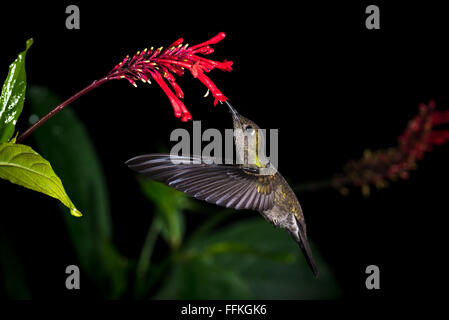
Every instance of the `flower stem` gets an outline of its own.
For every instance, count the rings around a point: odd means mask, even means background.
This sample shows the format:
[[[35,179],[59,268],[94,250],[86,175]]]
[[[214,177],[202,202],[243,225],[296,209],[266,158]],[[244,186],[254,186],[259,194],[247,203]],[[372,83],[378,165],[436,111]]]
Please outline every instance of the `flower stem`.
[[[57,106],[51,111],[34,124],[18,137],[16,141],[18,144],[20,143],[44,123],[51,118],[57,113],[63,109],[68,105],[91,90],[96,88],[111,79],[107,77],[101,78],[103,79],[93,81],[90,85],[86,87],[74,95]]]
[[[307,182],[299,184],[297,184],[294,188],[295,191],[300,192],[312,192],[327,189],[332,188],[332,179],[326,179],[322,180],[319,180]]]

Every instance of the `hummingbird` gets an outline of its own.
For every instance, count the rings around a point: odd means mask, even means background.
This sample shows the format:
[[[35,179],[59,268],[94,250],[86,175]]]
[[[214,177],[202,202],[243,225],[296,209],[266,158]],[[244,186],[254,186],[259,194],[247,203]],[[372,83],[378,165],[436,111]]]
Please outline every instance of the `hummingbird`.
[[[263,133],[257,124],[239,114],[229,101],[225,101],[232,115],[234,130],[234,141],[236,148],[236,154],[239,164],[214,164],[211,160],[193,156],[182,156],[166,154],[148,154],[135,157],[127,161],[126,165],[133,170],[151,179],[165,184],[197,199],[228,208],[256,210],[268,221],[275,226],[286,230],[297,243],[302,251],[315,277],[318,277],[318,270],[308,242],[305,219],[299,202],[294,192],[280,173],[266,161],[262,161],[259,152],[259,146],[265,143]],[[249,139],[256,143],[248,143]]]

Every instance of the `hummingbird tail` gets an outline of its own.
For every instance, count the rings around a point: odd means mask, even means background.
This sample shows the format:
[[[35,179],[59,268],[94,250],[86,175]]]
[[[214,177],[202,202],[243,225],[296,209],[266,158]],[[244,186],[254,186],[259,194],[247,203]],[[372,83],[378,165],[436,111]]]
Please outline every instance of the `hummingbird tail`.
[[[317,278],[318,278],[319,273],[310,248],[306,234],[302,225],[298,222],[297,224],[299,229],[298,231],[298,235],[299,239],[297,241],[304,255],[306,260],[312,271],[316,279]]]

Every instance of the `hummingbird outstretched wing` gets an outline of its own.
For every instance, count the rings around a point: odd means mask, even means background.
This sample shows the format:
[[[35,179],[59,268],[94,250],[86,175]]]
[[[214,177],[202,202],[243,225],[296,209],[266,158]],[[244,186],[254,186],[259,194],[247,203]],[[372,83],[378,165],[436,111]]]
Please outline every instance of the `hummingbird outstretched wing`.
[[[271,209],[274,205],[273,186],[278,175],[259,175],[257,169],[236,165],[209,164],[197,157],[174,156],[167,154],[149,154],[135,157],[125,162],[129,167],[153,180],[161,182],[200,200],[229,208],[255,210],[261,212]]]
[[[238,209],[246,209],[259,211],[264,217],[275,225],[280,226],[288,231],[301,248],[312,271],[317,277],[318,271],[309,246],[304,222],[299,204],[296,213],[292,213],[289,209],[289,202],[279,201],[285,191],[292,193],[290,200],[297,200],[290,188],[286,185],[282,192],[276,192],[276,185],[286,183],[278,172],[272,175],[261,175],[257,168],[240,165],[229,165],[215,164],[211,161],[195,157],[176,156],[167,154],[149,154],[135,157],[125,162],[129,167],[151,179],[163,183],[198,199],[224,207]]]

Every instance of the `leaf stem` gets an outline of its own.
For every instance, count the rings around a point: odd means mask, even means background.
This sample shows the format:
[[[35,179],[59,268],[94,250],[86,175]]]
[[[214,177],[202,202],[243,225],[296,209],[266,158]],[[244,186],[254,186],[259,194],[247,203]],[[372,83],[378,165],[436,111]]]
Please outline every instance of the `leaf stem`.
[[[16,142],[19,144],[33,132],[38,128],[44,123],[51,118],[57,113],[62,110],[68,105],[82,96],[88,92],[96,88],[102,84],[110,80],[107,76],[98,80],[93,81],[90,85],[86,87],[57,106],[47,114],[29,128],[22,134],[17,138]]]

